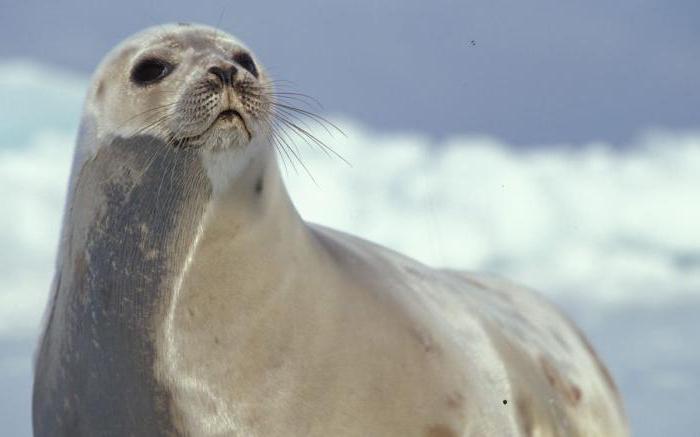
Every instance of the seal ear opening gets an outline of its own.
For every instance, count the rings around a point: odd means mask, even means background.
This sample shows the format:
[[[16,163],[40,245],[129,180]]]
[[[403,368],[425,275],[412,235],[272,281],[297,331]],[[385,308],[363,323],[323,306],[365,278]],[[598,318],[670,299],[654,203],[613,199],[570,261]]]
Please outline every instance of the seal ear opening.
[[[138,63],[133,69],[131,73],[131,80],[138,85],[146,85],[158,82],[164,78],[172,72],[173,66],[169,63],[160,59],[152,58],[148,58]]]

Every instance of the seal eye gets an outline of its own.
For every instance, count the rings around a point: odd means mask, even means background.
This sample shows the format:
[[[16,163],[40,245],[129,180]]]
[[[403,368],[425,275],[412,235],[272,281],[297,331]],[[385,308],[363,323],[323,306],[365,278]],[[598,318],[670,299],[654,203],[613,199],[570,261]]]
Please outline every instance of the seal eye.
[[[134,83],[141,85],[151,84],[161,80],[169,74],[172,70],[172,65],[164,61],[157,59],[146,59],[137,64],[132,71],[131,78]]]
[[[234,55],[234,61],[257,78],[258,76],[258,72],[254,62],[250,55],[248,53],[242,52]]]

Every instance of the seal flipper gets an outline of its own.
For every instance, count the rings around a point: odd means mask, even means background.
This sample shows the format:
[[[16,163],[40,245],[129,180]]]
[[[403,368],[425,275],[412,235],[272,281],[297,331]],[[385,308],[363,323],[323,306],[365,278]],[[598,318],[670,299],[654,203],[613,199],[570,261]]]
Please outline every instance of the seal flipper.
[[[95,157],[85,162],[78,178],[67,221],[69,250],[63,252],[61,278],[38,356],[34,394],[34,436],[179,436],[168,390],[155,376],[156,333],[176,277],[184,261],[185,254],[212,191],[196,150],[175,150],[161,140],[146,135],[125,139],[118,138],[108,145],[100,148]]]

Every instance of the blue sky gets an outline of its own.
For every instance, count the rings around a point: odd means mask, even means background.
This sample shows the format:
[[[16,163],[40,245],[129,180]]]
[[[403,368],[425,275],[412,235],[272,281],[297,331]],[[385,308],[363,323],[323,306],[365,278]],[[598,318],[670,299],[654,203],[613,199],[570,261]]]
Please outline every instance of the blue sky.
[[[622,146],[632,143],[640,134],[651,128],[690,129],[699,128],[697,109],[700,105],[700,2],[693,0],[568,0],[516,0],[429,1],[412,0],[302,1],[150,1],[136,0],[83,2],[77,0],[4,2],[0,16],[0,58],[28,57],[89,73],[107,50],[126,36],[149,25],[172,21],[195,21],[218,25],[247,41],[277,78],[293,81],[293,88],[318,98],[329,113],[349,115],[377,129],[425,132],[440,138],[455,133],[481,133],[497,136],[516,146],[586,142],[600,140]]]

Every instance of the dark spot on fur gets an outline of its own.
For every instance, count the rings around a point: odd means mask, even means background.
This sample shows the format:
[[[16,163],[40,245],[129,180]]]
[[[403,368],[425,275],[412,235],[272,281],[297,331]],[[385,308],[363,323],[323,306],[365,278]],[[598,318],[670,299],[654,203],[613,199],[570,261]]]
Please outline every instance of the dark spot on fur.
[[[540,360],[543,371],[548,382],[553,389],[564,397],[568,403],[574,406],[578,404],[581,399],[582,395],[581,389],[576,385],[568,381],[563,377],[549,360],[544,357]]]
[[[541,357],[540,361],[543,371],[548,382],[551,386],[556,387],[558,378],[558,374],[556,370],[550,362],[545,357]]]
[[[504,400],[502,401],[504,405],[507,405],[508,401],[507,403],[507,400]]]
[[[463,409],[464,405],[465,398],[461,393],[457,392],[453,392],[446,397],[446,403],[448,407],[454,409],[458,410]]]
[[[423,349],[427,353],[440,353],[440,348],[429,335],[419,331],[419,330],[412,326],[409,330],[410,334]]]
[[[534,423],[534,414],[531,401],[529,401],[526,397],[522,396],[518,396],[516,400],[517,418],[522,431],[522,434],[527,437],[532,437],[533,433]]]
[[[571,383],[569,393],[570,393],[570,397],[573,403],[576,404],[580,401],[582,397],[582,393],[581,388],[576,385]]]
[[[104,81],[102,80],[101,79],[98,83],[96,90],[95,95],[98,100],[101,100],[103,97],[105,89]]]
[[[405,266],[405,268],[406,272],[412,275],[422,279],[425,275],[413,267],[411,266]]]
[[[567,351],[571,351],[571,348],[559,331],[553,328],[550,328],[550,332],[553,338],[563,349]]]
[[[256,194],[260,195],[262,192],[264,188],[264,181],[262,176],[260,176],[257,180],[254,187],[255,191]]]
[[[445,425],[434,425],[427,429],[427,437],[457,437],[457,433]]]
[[[580,337],[586,348],[592,357],[598,369],[603,376],[607,384],[613,393],[620,399],[620,395],[617,387],[611,375],[608,370],[602,362],[590,343],[580,331],[577,331]]]
[[[492,292],[492,296],[498,299],[503,302],[507,303],[511,303],[515,302],[511,294],[501,289],[496,288],[489,290]]]
[[[588,340],[582,332],[571,320],[567,319],[567,321],[572,329],[578,336],[592,358],[601,375],[603,376],[604,380],[616,398],[621,407],[622,399],[618,389],[611,375]]]
[[[87,295],[89,291],[86,286],[87,268],[87,264],[84,251],[83,250],[79,250],[74,259],[74,276],[76,279],[76,291],[81,302],[83,302]]]
[[[483,289],[485,290],[490,288],[487,285],[480,281],[472,277],[464,275],[461,275],[463,276],[459,276],[462,278],[472,285],[473,285],[478,288]]]

